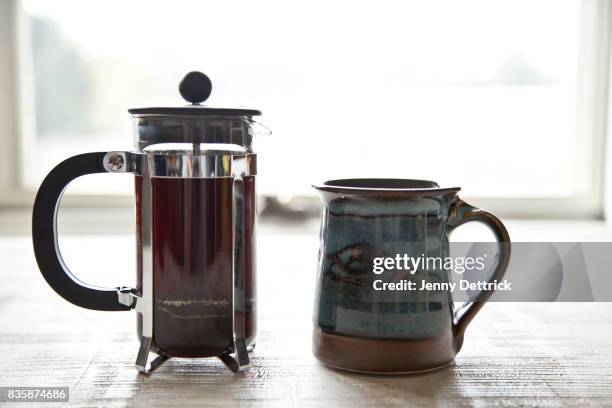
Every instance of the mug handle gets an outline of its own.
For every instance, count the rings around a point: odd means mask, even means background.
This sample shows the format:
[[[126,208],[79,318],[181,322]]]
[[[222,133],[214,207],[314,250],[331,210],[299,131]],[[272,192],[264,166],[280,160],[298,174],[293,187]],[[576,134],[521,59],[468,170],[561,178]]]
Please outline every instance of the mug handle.
[[[103,288],[85,284],[75,277],[65,264],[62,258],[58,245],[57,222],[57,213],[62,194],[69,183],[78,177],[89,174],[112,172],[125,172],[128,165],[126,158],[127,152],[95,152],[74,156],[65,160],[58,165],[46,176],[39,189],[33,206],[32,225],[32,233],[34,252],[40,271],[51,288],[66,300],[78,306],[89,309],[105,311],[118,311],[131,310],[129,306],[119,303],[118,291],[122,288]],[[109,162],[110,157],[119,158],[113,163]]]
[[[509,235],[503,223],[494,215],[482,209],[470,205],[458,198],[457,198],[450,208],[448,222],[449,234],[457,227],[468,222],[476,221],[484,223],[493,232],[498,243],[498,253],[495,265],[491,276],[488,281],[501,280],[505,273],[510,260],[511,248]],[[494,290],[482,290],[473,301],[466,302],[460,309],[455,312],[453,330],[454,338],[459,349],[463,341],[463,335],[468,325],[491,295],[493,294]]]

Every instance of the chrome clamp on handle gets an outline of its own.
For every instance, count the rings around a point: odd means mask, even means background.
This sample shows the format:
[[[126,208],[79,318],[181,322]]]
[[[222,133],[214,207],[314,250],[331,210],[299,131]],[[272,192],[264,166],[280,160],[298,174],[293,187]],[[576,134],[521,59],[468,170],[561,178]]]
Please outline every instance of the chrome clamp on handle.
[[[140,298],[134,293],[134,289],[129,287],[120,287],[117,289],[118,299],[119,303],[128,307],[132,309],[136,308],[137,303]]]
[[[131,173],[140,175],[142,166],[143,153],[139,153],[122,151],[113,151],[106,153],[103,159],[103,166],[106,171],[110,173]]]

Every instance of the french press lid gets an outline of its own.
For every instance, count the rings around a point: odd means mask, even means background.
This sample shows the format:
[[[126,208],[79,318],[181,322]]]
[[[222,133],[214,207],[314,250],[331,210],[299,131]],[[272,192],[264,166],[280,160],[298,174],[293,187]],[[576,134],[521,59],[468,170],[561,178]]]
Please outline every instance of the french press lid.
[[[128,110],[134,122],[136,141],[136,148],[141,151],[155,149],[161,145],[182,143],[195,144],[221,144],[237,146],[248,152],[252,152],[253,121],[252,116],[261,115],[261,111],[255,109],[239,107],[235,108],[215,107],[203,104],[208,98],[212,91],[212,83],[208,76],[201,72],[193,71],[185,75],[179,86],[180,95],[190,104],[176,107],[155,107],[133,108]]]

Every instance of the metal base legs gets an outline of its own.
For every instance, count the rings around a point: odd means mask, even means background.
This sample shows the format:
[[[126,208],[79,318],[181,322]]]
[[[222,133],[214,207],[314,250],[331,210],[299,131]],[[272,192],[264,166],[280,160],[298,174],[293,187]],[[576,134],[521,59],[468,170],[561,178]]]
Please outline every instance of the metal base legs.
[[[152,361],[148,362],[151,349],[152,339],[148,337],[142,337],[140,347],[138,352],[135,366],[139,372],[148,375],[150,374],[164,363],[170,357],[163,355],[157,355]]]
[[[230,354],[229,352],[225,352],[218,356],[218,357],[232,372],[236,372],[244,370],[250,366],[250,361],[248,353],[249,352],[244,338],[241,337],[234,340],[234,355]]]
[[[242,371],[250,366],[250,361],[248,353],[254,351],[255,343],[247,346],[244,338],[238,338],[234,340],[233,353],[225,352],[218,356],[222,363],[233,372]],[[138,371],[145,375],[149,375],[158,368],[171,357],[162,355],[157,355],[154,359],[149,362],[149,358],[151,354],[152,339],[148,337],[142,337],[139,350],[137,356],[135,365]]]

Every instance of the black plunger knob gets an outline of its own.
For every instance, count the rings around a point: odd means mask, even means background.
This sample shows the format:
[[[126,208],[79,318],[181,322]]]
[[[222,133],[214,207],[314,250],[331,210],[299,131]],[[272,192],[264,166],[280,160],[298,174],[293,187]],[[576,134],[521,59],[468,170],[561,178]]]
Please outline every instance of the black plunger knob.
[[[210,96],[212,89],[212,83],[208,76],[201,72],[197,71],[192,71],[185,75],[179,85],[179,92],[185,100],[195,105],[205,101]]]

